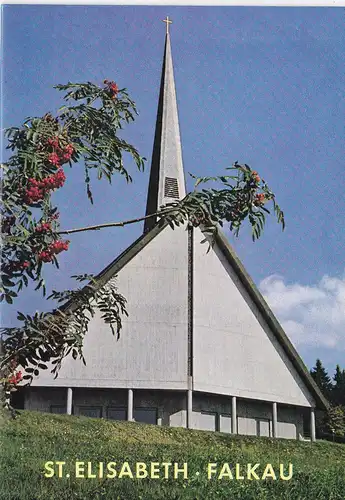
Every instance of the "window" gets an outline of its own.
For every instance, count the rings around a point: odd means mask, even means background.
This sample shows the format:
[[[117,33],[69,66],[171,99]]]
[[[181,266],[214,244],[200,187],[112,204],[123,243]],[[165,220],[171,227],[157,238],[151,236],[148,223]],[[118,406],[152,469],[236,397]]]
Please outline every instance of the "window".
[[[137,408],[135,409],[134,410],[134,419],[137,423],[138,422],[149,424],[157,424],[157,409],[155,408]]]
[[[101,418],[102,412],[102,408],[100,407],[79,407],[79,413],[77,413],[81,416],[85,416],[95,418]]]
[[[165,183],[164,196],[166,197],[175,198],[179,198],[178,182],[176,178],[165,177]]]
[[[117,420],[127,420],[127,412],[125,408],[117,407],[109,407],[107,410],[107,417],[108,419]]]
[[[65,414],[67,411],[66,406],[62,405],[51,405],[50,408],[50,412],[56,414]]]

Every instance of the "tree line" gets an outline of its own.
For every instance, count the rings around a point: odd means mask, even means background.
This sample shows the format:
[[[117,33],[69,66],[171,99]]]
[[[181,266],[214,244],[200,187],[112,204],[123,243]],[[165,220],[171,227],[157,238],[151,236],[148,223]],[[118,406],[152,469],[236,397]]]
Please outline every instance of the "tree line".
[[[321,412],[316,414],[316,430],[319,435],[326,434],[330,434],[345,437],[345,369],[343,369],[337,364],[334,375],[330,376],[326,369],[322,364],[321,360],[317,358],[315,366],[310,371],[310,373],[319,388],[330,404],[329,408],[327,412]]]

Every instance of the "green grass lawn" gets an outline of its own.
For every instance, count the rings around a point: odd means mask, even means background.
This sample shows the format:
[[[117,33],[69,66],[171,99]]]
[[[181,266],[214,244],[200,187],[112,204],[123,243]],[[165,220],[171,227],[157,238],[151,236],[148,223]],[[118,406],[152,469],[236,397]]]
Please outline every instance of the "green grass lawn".
[[[47,500],[96,499],[123,500],[222,499],[226,500],[243,499],[280,499],[284,500],[345,499],[345,445],[321,441],[315,443],[248,437],[122,422],[22,411],[16,420],[2,418],[0,434],[1,463],[0,498],[4,500]],[[187,479],[181,471],[174,480],[173,467],[160,465],[152,472],[160,478],[135,478],[137,461],[149,465],[153,462],[161,463],[178,463],[181,469],[183,463],[187,463]],[[260,463],[255,472],[261,479],[267,464],[271,464],[277,479],[270,476],[260,480],[247,478],[247,463],[253,464]],[[293,474],[291,480],[282,480],[279,476],[279,464],[284,464],[287,476],[289,463],[293,463]],[[104,477],[88,477],[86,462],[91,462],[91,475],[102,476],[99,462],[104,463]],[[45,462],[66,462],[60,466],[62,477],[58,477],[58,466],[45,468]],[[209,480],[207,472],[208,463],[216,463],[215,472]],[[117,463],[107,471],[110,476],[117,472],[117,477],[105,477],[107,473],[106,465],[109,461]],[[78,468],[80,478],[76,477],[76,461],[86,463]],[[239,473],[245,479],[236,479],[236,464],[240,464]],[[229,464],[223,470],[223,478],[218,477],[224,464]],[[118,477],[122,467],[123,477]],[[133,479],[129,475],[129,469],[133,474]]]

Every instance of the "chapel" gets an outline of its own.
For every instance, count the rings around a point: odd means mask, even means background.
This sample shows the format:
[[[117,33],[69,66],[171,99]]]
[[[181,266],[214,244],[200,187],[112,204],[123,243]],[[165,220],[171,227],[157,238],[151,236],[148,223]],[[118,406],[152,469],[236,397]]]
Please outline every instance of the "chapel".
[[[164,426],[175,426],[237,434],[315,440],[315,410],[327,408],[327,402],[312,379],[308,370],[232,248],[224,234],[220,231],[211,250],[207,254],[207,246],[200,243],[205,237],[200,227],[171,227],[150,218],[145,221],[143,234],[96,276],[98,287],[114,280],[120,293],[126,297],[128,317],[124,319],[120,339],[116,340],[98,314],[91,320],[84,347],[86,366],[79,360],[65,359],[56,380],[48,370],[42,372],[25,392],[24,408],[28,409],[90,417],[133,421]],[[167,22],[158,107],[147,199],[146,214],[151,214],[164,204],[181,199],[186,195],[184,172],[170,38]]]

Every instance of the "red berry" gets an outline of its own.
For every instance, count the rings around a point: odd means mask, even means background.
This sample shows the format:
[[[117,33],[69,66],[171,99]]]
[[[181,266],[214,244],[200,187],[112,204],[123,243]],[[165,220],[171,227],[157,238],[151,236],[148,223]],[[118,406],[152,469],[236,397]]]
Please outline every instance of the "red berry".
[[[48,160],[49,162],[56,166],[59,166],[60,162],[59,156],[54,152],[50,154],[49,153]]]
[[[255,198],[254,203],[256,206],[261,205],[265,202],[265,195],[264,193],[260,193],[258,194],[257,194]]]
[[[59,146],[59,139],[58,137],[54,137],[47,140],[48,144],[54,148],[58,148]]]

